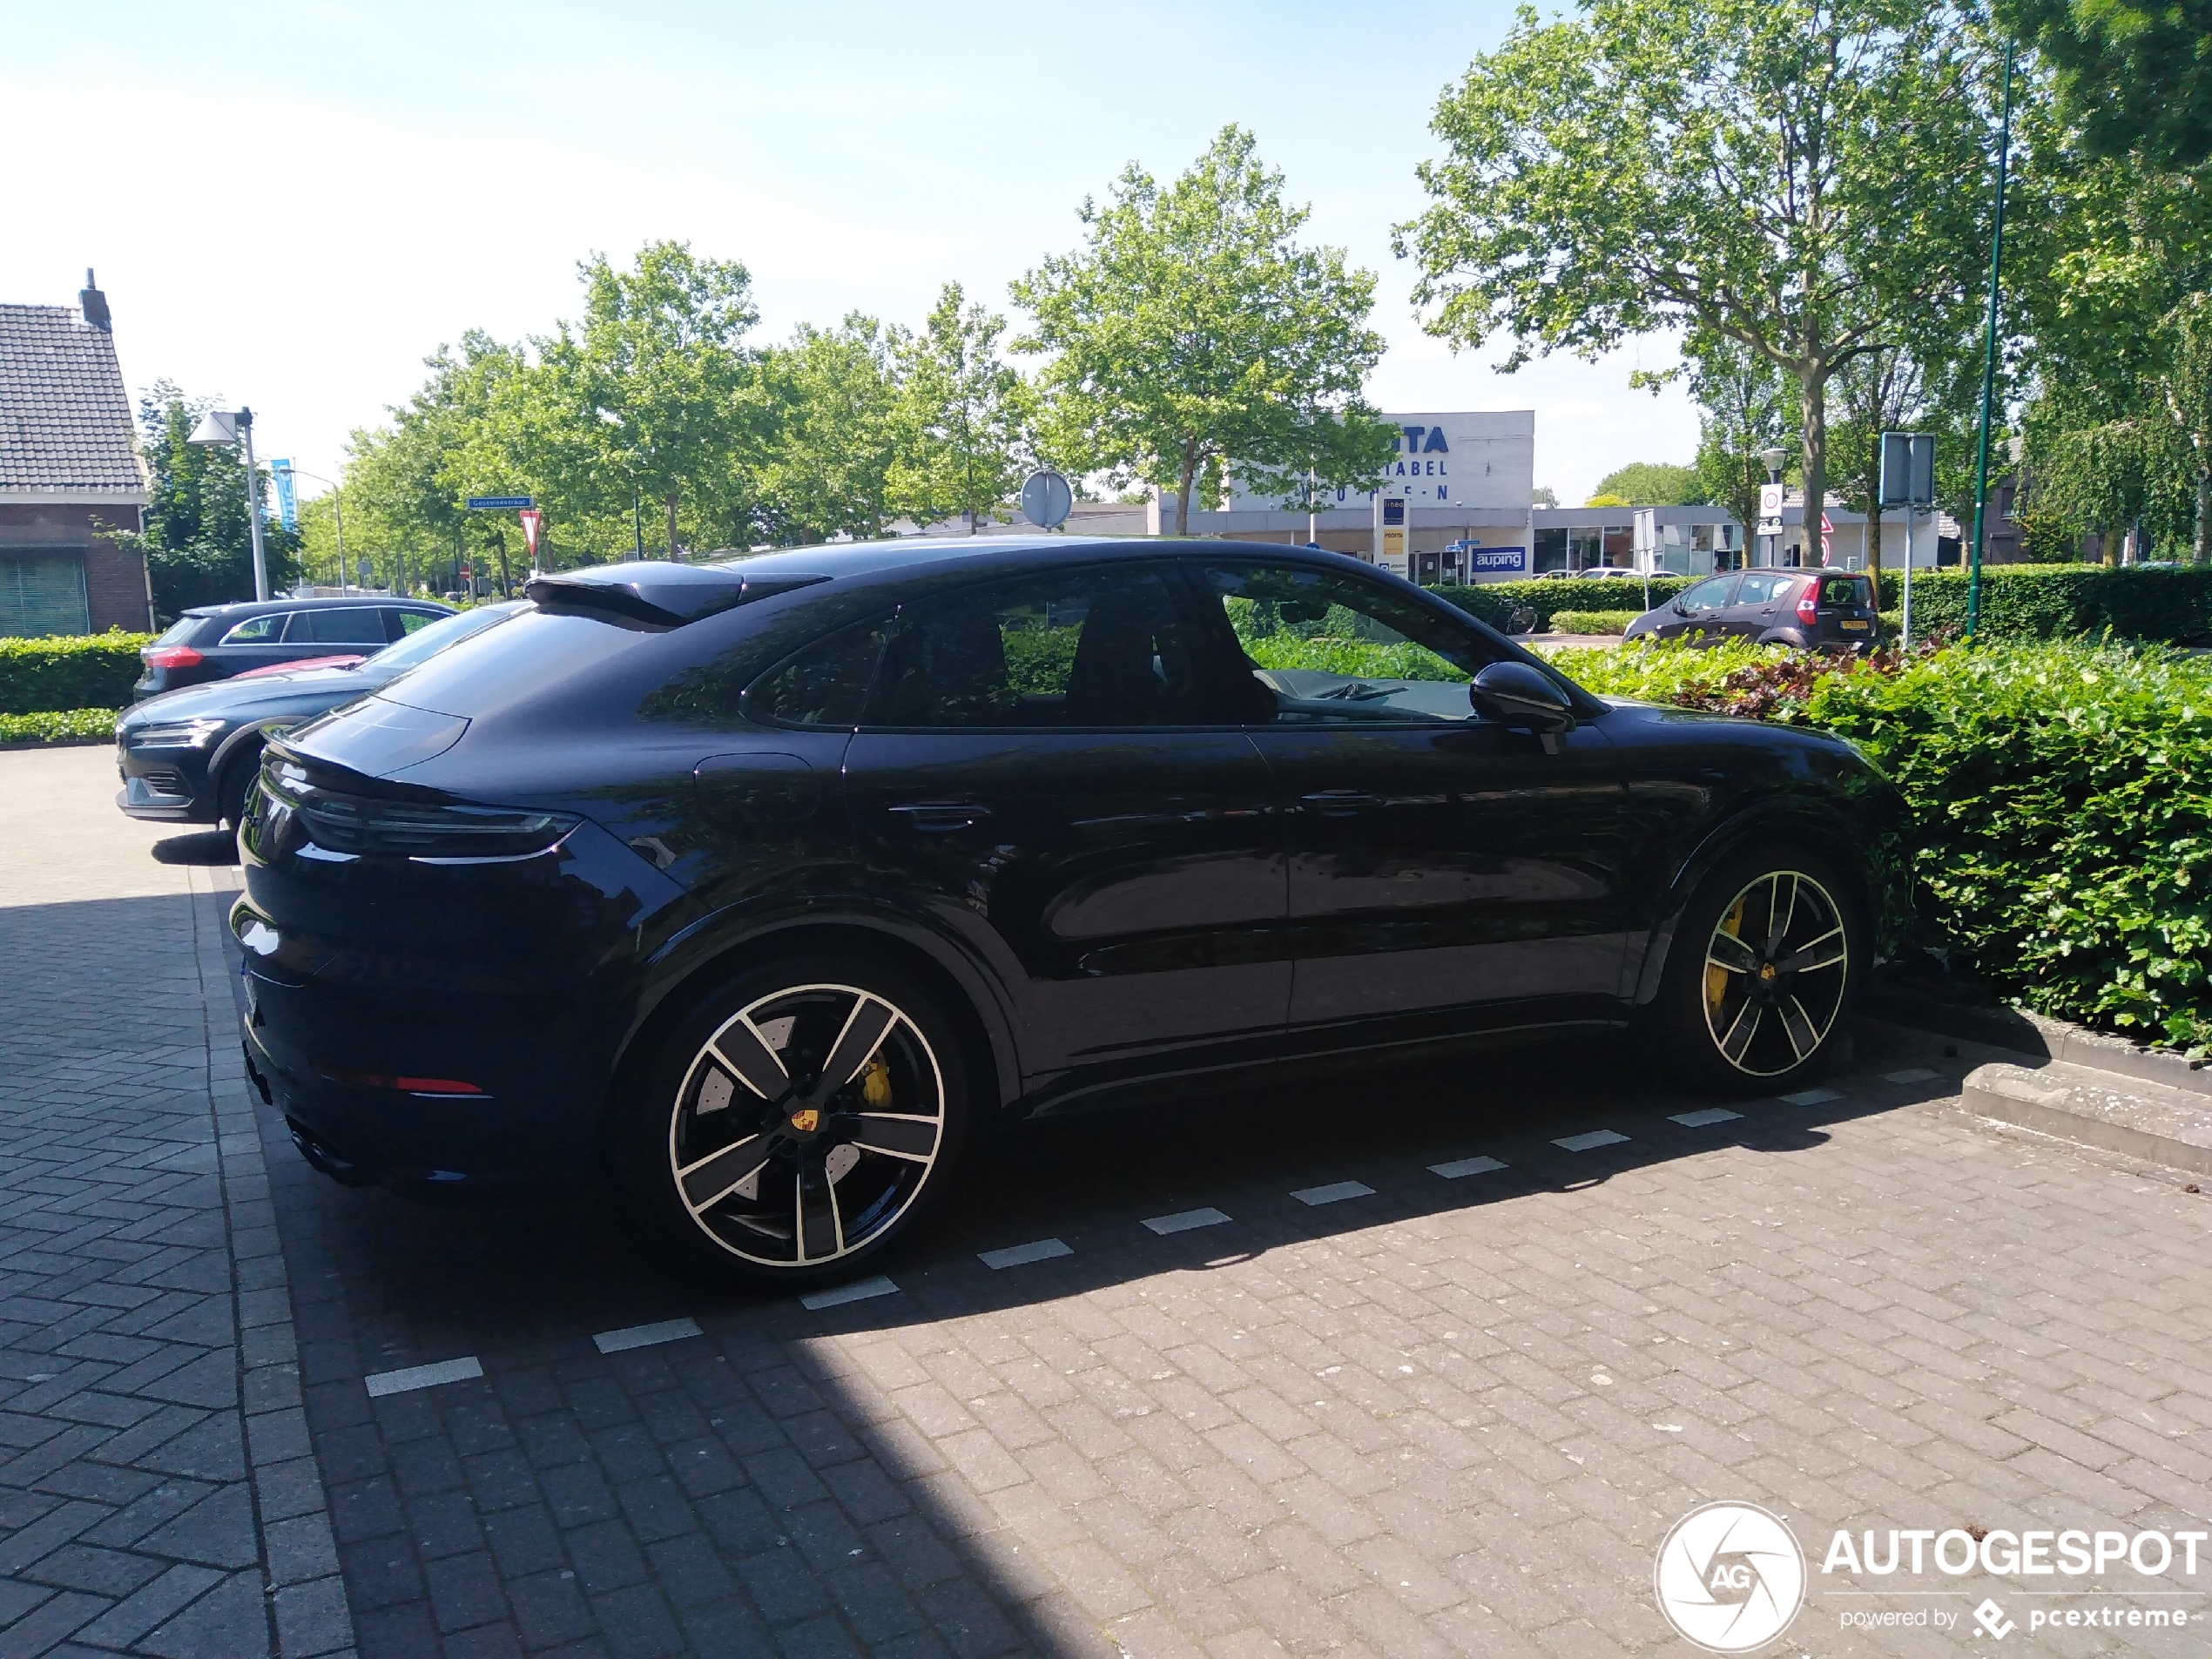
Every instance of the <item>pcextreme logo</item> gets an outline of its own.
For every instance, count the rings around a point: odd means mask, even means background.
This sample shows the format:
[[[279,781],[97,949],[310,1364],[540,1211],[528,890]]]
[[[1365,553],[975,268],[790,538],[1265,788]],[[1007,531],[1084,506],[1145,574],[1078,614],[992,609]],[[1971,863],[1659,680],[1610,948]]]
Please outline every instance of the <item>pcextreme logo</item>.
[[[1676,1524],[1660,1547],[1654,1578],[1660,1609],[1681,1636],[1707,1651],[1733,1655],[1761,1648],[1783,1633],[1800,1609],[1805,1593],[1806,1561],[1794,1536],[1781,1519],[1754,1505],[1716,1501],[1692,1511]]]

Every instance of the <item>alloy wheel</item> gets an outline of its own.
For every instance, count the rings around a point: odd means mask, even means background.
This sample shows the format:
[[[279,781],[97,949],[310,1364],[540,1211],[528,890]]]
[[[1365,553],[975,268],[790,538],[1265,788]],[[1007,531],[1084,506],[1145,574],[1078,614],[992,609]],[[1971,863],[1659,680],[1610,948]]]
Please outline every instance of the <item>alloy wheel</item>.
[[[1706,1027],[1723,1059],[1740,1074],[1755,1077],[1776,1076],[1791,1071],[1810,1059],[1826,1038],[1842,1008],[1850,969],[1849,938],[1842,910],[1828,890],[1808,874],[1786,869],[1763,873],[1743,888],[1724,909],[1706,948],[1702,980]]]
[[[749,1262],[772,1268],[817,1268],[855,1254],[884,1236],[913,1207],[938,1163],[944,1143],[947,1090],[936,1056],[915,1019],[876,992],[842,984],[808,984],[778,990],[745,1006],[718,1028],[694,1057],[679,1088],[671,1121],[668,1157],[677,1193],[696,1225],[719,1247]]]

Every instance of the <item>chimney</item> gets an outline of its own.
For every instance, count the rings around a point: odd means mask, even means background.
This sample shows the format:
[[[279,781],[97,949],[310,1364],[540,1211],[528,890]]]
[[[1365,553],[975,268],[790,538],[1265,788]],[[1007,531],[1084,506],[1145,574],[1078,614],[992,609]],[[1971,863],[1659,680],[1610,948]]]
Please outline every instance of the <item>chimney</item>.
[[[83,317],[87,325],[105,332],[111,332],[111,317],[105,297],[96,285],[93,271],[88,266],[85,285],[79,296]]]

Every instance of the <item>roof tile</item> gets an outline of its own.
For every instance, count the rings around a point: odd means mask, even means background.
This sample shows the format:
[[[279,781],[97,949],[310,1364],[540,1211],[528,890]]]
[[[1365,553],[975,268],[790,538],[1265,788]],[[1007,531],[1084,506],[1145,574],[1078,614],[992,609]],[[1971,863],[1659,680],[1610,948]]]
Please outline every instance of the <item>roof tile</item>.
[[[0,303],[0,491],[45,489],[111,494],[144,489],[136,455],[132,411],[111,333],[87,326],[74,307]]]

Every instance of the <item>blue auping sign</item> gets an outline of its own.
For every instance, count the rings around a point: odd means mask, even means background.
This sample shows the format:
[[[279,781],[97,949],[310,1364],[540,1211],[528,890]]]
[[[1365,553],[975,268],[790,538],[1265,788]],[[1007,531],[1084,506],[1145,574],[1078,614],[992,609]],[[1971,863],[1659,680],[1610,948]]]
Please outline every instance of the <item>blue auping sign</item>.
[[[1491,548],[1475,548],[1469,550],[1470,570],[1476,573],[1525,573],[1527,567],[1527,550],[1524,546]]]

